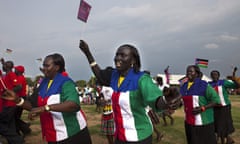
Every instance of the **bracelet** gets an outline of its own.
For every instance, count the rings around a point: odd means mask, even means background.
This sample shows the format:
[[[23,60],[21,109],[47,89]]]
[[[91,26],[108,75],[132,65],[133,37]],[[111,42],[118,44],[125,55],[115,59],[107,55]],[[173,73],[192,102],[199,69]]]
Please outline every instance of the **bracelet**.
[[[45,105],[45,107],[44,105],[45,111],[49,112],[50,110],[50,106],[49,105]]]
[[[17,106],[22,106],[24,102],[24,99],[23,98],[19,98],[21,99],[20,102],[16,103]]]
[[[202,113],[203,112],[207,109],[203,106],[201,108]]]
[[[162,95],[162,98],[165,104],[167,104],[167,102],[164,95],[163,97]]]
[[[90,63],[90,66],[93,67],[97,65],[96,61],[92,61],[94,62]]]

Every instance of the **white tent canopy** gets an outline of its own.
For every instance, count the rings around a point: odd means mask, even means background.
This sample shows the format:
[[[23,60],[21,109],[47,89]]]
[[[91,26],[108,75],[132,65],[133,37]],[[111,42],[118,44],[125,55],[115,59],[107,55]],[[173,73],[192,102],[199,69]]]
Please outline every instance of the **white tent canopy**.
[[[185,77],[185,75],[177,74],[170,74],[170,85],[179,85],[180,84],[179,81],[181,78]],[[159,76],[163,78],[163,83],[166,84],[166,78],[165,74],[157,74],[157,76]],[[208,82],[209,81],[211,81],[211,79],[205,75],[203,75],[202,79]]]

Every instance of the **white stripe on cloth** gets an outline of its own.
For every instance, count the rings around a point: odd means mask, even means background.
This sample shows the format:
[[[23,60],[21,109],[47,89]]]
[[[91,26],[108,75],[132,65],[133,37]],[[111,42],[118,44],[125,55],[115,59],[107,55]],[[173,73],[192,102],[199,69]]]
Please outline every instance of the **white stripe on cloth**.
[[[193,95],[193,108],[195,108],[200,106],[199,103],[199,96]],[[195,125],[202,125],[202,120],[200,112],[199,114],[195,115]]]
[[[223,95],[223,91],[222,86],[218,86],[218,92],[222,106],[226,106],[226,103]]]
[[[133,113],[130,106],[130,92],[128,91],[129,92],[121,93],[121,94],[119,98],[119,103],[121,107],[121,113],[123,120],[123,126],[125,129],[125,136],[128,142],[129,141],[138,141],[138,137],[137,132],[135,125],[133,114]]]

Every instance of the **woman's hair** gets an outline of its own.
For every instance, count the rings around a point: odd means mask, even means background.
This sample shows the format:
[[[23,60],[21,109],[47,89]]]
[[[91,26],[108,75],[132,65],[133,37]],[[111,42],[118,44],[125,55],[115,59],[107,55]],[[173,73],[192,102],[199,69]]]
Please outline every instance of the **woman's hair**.
[[[137,48],[136,49],[133,45],[127,44],[125,44],[119,47],[128,47],[130,50],[133,57],[135,61],[135,65],[134,63],[133,68],[135,72],[139,72],[141,67],[140,55],[139,54]]]
[[[65,62],[63,56],[57,53],[54,53],[56,54],[52,54],[45,57],[48,58],[52,58],[54,64],[59,66],[59,71],[57,71],[61,73],[65,71]]]
[[[197,77],[201,78],[202,74],[203,75],[201,71],[200,72],[200,68],[196,65],[190,65],[187,67],[193,67],[196,73],[197,73]]]
[[[212,70],[210,74],[212,77],[213,73],[217,73],[220,78],[220,72],[216,70]]]

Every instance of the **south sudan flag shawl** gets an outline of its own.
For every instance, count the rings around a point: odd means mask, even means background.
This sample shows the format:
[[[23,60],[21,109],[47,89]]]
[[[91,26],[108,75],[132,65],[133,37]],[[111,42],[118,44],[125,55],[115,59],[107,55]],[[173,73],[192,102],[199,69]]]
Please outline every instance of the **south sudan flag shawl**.
[[[40,118],[43,138],[47,141],[53,142],[57,142],[66,139],[82,130],[82,129],[86,127],[86,120],[83,112],[82,112],[80,108],[79,111],[75,112],[54,112],[56,111],[45,112],[41,113]],[[80,105],[79,97],[77,91],[76,91],[74,82],[68,77],[64,76],[60,73],[55,76],[55,77],[50,87],[48,89],[48,84],[50,80],[48,78],[44,78],[40,85],[39,90],[40,88],[38,99],[38,106],[42,106],[61,103],[65,101],[72,101]]]
[[[180,92],[182,96],[184,102],[185,120],[188,124],[193,125],[204,125],[209,124],[214,122],[213,112],[213,108],[210,108],[205,111],[200,113],[201,114],[194,115],[193,116],[192,111],[194,108],[204,106],[212,102],[215,103],[220,103],[220,100],[217,93],[216,92],[207,82],[197,78],[194,82],[192,86],[188,89],[187,90],[188,85],[188,82],[184,83],[182,87],[180,88]]]

